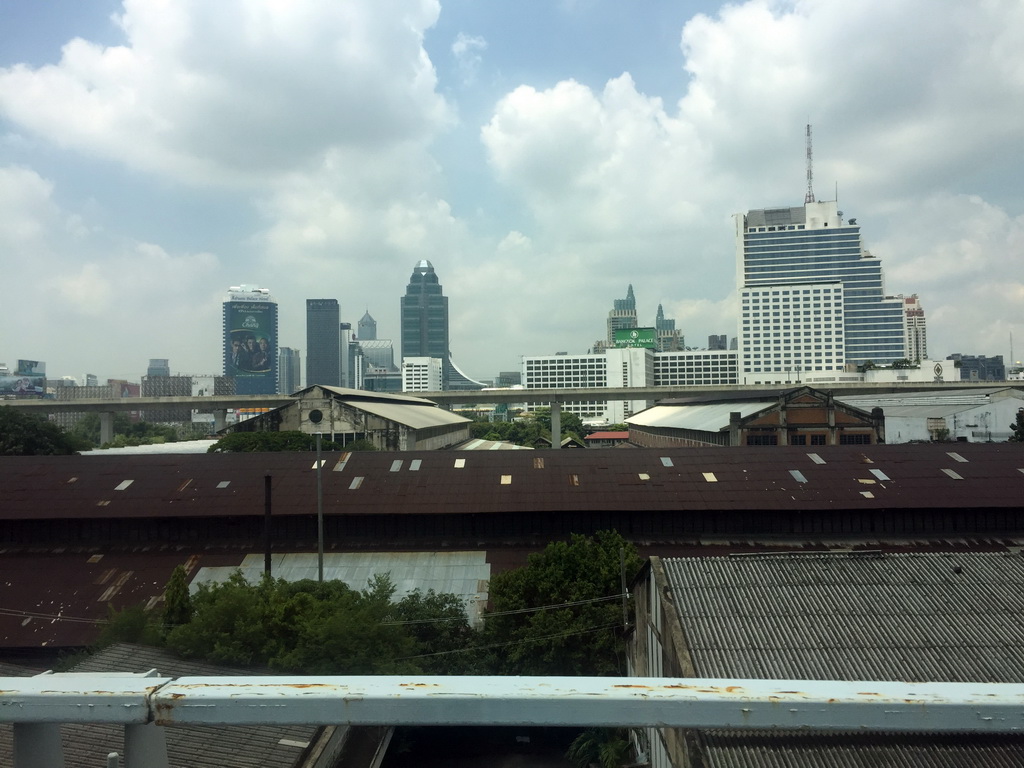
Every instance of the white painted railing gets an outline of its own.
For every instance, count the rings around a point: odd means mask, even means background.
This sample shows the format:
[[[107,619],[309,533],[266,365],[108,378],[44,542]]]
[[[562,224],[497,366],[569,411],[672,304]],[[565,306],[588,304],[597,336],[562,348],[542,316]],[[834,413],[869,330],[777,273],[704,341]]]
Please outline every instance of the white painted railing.
[[[159,768],[167,765],[162,726],[287,724],[336,725],[427,725],[652,726],[703,729],[762,729],[795,728],[837,731],[1019,732],[1024,729],[1024,684],[744,680],[640,678],[512,677],[159,677],[152,671],[148,675],[50,674],[27,678],[0,678],[0,722],[15,724],[15,768],[50,768],[63,765],[58,728],[59,723],[113,723],[125,725],[125,768]]]

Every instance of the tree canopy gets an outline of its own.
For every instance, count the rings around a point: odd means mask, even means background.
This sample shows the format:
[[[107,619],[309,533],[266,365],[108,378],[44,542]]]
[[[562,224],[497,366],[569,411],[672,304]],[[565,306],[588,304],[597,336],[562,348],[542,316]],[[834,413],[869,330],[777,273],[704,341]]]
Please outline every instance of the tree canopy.
[[[96,413],[88,413],[83,415],[70,430],[71,434],[85,441],[93,447],[118,447],[170,442],[175,442],[179,439],[178,429],[173,426],[142,421],[132,422],[126,413],[114,412],[112,427],[113,440],[101,446],[101,434],[100,415]]]
[[[568,542],[553,542],[542,552],[530,554],[527,567],[497,574],[490,582],[491,611],[486,621],[484,644],[501,647],[492,657],[490,664],[494,674],[551,675],[615,675],[624,673],[625,650],[622,608],[622,557],[627,585],[642,563],[634,546],[614,531],[602,531],[591,537],[575,533]]]
[[[395,588],[387,575],[376,575],[362,592],[339,581],[287,581],[265,577],[255,584],[249,584],[238,570],[223,583],[201,583],[191,600],[189,620],[169,628],[166,645],[184,657],[198,657],[221,663],[249,666],[264,666],[277,671],[310,674],[404,674],[420,672],[445,673],[451,665],[446,652],[470,645],[472,633],[461,600],[453,595],[415,592],[393,603]]]
[[[14,407],[0,406],[0,455],[67,455],[90,449],[88,443],[65,432],[61,428],[44,417],[26,413]]]
[[[1011,442],[1020,442],[1024,443],[1024,408],[1017,410],[1015,420],[1010,426],[1011,434],[1008,441]]]
[[[222,437],[208,449],[208,453],[231,452],[272,452],[295,451],[311,451],[316,449],[316,436],[299,431],[263,431],[259,432],[236,432]],[[343,449],[340,444],[329,440],[321,440],[321,451],[338,451]],[[344,450],[354,450],[351,446],[346,446]]]

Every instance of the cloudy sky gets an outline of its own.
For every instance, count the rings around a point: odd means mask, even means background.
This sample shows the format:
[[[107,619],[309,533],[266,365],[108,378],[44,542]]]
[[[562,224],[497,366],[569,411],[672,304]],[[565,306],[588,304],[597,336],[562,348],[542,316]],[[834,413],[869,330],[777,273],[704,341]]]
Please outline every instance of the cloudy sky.
[[[918,293],[928,316],[930,353],[1000,354],[1024,357],[1024,6],[1019,0],[754,0],[724,4],[691,0],[344,0],[0,0],[0,361],[45,360],[49,374],[139,379],[151,357],[169,358],[173,372],[219,373],[221,305],[227,286],[245,283],[269,288],[280,303],[280,343],[305,350],[304,299],[334,297],[351,323],[369,309],[383,338],[398,336],[399,298],[418,259],[431,260],[450,300],[452,351],[461,368],[478,379],[517,369],[522,355],[585,351],[604,334],[607,309],[634,284],[641,324],[652,324],[658,303],[679,322],[689,346],[704,346],[710,333],[736,334],[733,212],[802,204],[805,188],[804,125],[813,123],[815,193],[859,220],[866,245],[884,263],[887,293]]]

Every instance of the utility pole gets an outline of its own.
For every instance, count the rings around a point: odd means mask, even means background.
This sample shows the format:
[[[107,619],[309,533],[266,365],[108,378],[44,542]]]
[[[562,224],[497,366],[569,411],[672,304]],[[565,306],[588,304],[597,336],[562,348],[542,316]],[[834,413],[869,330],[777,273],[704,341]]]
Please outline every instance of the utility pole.
[[[318,543],[318,581],[322,583],[324,579],[323,568],[324,543],[323,524],[323,507],[322,474],[321,446],[322,434],[318,432],[316,438],[316,471],[317,493],[317,521]]]

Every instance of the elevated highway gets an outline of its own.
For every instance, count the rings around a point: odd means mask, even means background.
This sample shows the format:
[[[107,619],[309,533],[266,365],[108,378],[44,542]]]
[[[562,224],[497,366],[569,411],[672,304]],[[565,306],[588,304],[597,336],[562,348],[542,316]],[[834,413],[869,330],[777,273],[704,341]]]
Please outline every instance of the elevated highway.
[[[551,406],[554,423],[562,404],[580,401],[643,400],[652,402],[712,395],[740,397],[745,393],[762,395],[766,392],[785,391],[802,384],[798,383],[770,386],[738,385],[552,389],[488,389],[476,391],[456,391],[403,393],[432,401],[446,407],[500,404],[546,404]],[[112,439],[113,415],[118,412],[144,411],[148,408],[187,407],[194,411],[214,414],[217,429],[223,428],[227,409],[252,408],[276,408],[287,404],[294,399],[292,395],[230,395],[194,397],[189,396],[79,399],[74,400],[30,399],[0,401],[0,406],[14,407],[42,414],[99,412],[101,416],[101,437],[105,442]],[[955,381],[951,382],[849,383],[835,382],[815,388],[851,395],[856,394],[962,390],[1008,387],[1024,390],[1024,381],[994,382]],[[553,433],[558,430],[553,422]]]

